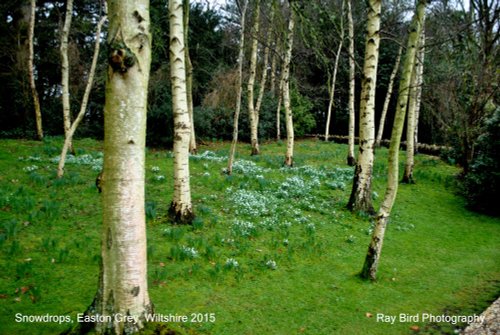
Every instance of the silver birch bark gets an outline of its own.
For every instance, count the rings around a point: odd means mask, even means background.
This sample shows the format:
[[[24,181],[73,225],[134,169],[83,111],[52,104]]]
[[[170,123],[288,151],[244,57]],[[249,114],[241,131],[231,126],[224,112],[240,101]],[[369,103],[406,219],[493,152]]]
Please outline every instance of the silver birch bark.
[[[258,120],[254,103],[254,89],[256,73],[257,61],[258,38],[259,30],[260,8],[260,0],[256,0],[255,4],[254,15],[254,21],[252,31],[252,46],[251,51],[250,62],[249,77],[247,87],[247,100],[250,125],[251,139],[251,155],[258,155],[260,150],[259,151],[258,134]]]
[[[287,33],[287,38],[285,56],[283,64],[283,104],[285,109],[287,140],[287,146],[284,165],[289,167],[293,166],[294,142],[294,134],[293,117],[290,98],[290,65],[292,53],[294,32],[295,18],[294,7],[293,9],[292,1],[289,1],[290,5],[290,15]]]
[[[270,46],[271,42],[272,34],[272,29],[270,25],[267,32],[267,38],[265,47],[264,52],[263,61],[262,72],[259,91],[255,107],[255,111],[256,123],[258,127],[259,122],[260,110],[262,103],[264,95],[267,78],[269,59]],[[270,22],[274,22],[274,6],[271,4]]]
[[[334,103],[336,80],[340,55],[342,49],[344,36],[344,27],[343,23],[344,1],[342,3],[341,16],[341,20],[340,24],[341,28],[340,39],[337,51],[335,58],[334,66],[334,70],[331,81],[329,98],[329,102],[327,112],[327,117],[325,129],[325,141],[329,141],[329,133],[331,118],[332,111]]]
[[[407,127],[406,140],[406,155],[405,170],[403,176],[402,182],[410,184],[415,183],[413,176],[414,160],[415,149],[416,145],[415,140],[415,130],[417,126],[416,120],[418,100],[419,83],[421,80],[419,76],[422,74],[420,70],[423,64],[419,61],[418,57],[420,53],[420,44],[423,42],[421,33],[417,47],[416,58],[411,80],[408,105]]]
[[[151,57],[151,39],[149,31],[149,0],[108,0],[109,18],[108,48],[109,52],[104,112],[105,118],[104,163],[104,179],[102,187],[103,220],[102,239],[102,264],[99,288],[93,303],[85,313],[98,318],[92,326],[97,334],[132,334],[144,327],[145,315],[152,313],[152,306],[148,293],[147,272],[145,210],[145,143],[148,83]]]
[[[352,190],[348,205],[348,208],[355,211],[363,211],[369,213],[374,213],[372,202],[371,186],[374,156],[373,150],[375,139],[375,93],[377,77],[378,58],[379,54],[380,30],[381,0],[368,0],[368,13],[365,48],[365,58],[363,72],[361,99],[360,105],[359,136],[359,155],[354,177]]]
[[[231,146],[228,161],[228,166],[225,172],[229,175],[233,174],[232,173],[233,163],[235,155],[238,138],[238,129],[239,115],[241,107],[242,87],[242,72],[244,53],[244,36],[245,20],[246,12],[248,4],[248,0],[243,0],[243,4],[241,7],[241,32],[239,45],[238,68],[238,87],[236,105],[233,120],[233,134]]]
[[[28,73],[32,95],[34,108],[35,112],[35,118],[36,122],[37,136],[38,140],[42,140],[43,136],[42,117],[40,103],[35,81],[34,70],[34,32],[36,17],[36,0],[31,0],[31,10],[28,33],[29,54],[28,57]]]
[[[415,118],[415,128],[414,135],[415,153],[419,152],[418,151],[418,128],[420,112],[421,101],[421,97],[423,86],[423,75],[425,56],[425,26],[424,26],[421,33],[420,48],[418,53],[417,62],[418,74],[417,91],[416,101]]]
[[[380,147],[384,130],[385,122],[392,94],[394,83],[399,67],[403,46],[401,45],[398,52],[394,66],[392,72],[390,76],[388,87],[386,95],[384,102],[383,108],[379,123],[379,127],[376,138],[375,147]]]
[[[399,173],[399,159],[398,161],[399,150],[408,101],[411,79],[414,68],[416,51],[425,13],[426,0],[419,0],[416,11],[411,23],[410,28],[407,47],[399,89],[398,98],[398,103],[392,131],[388,162],[388,182],[384,198],[376,218],[376,223],[361,274],[361,278],[376,280],[376,276],[385,233],[388,220],[397,194]]]
[[[277,61],[277,50],[274,50],[273,54],[272,52],[271,68],[270,87],[270,92],[274,95],[275,95],[276,85],[276,81]],[[277,47],[277,43],[275,43],[274,45],[276,49]]]
[[[68,41],[72,18],[73,8],[73,0],[68,0],[66,3],[66,8],[65,19],[61,34],[61,43],[60,47],[62,80],[61,78],[62,94],[63,118],[63,122],[65,138],[67,138],[71,127],[71,108],[70,104],[69,81],[69,71],[68,48]],[[72,141],[70,139],[69,144],[69,150],[74,153]]]
[[[184,32],[186,72],[186,83],[187,97],[188,111],[190,119],[191,129],[189,148],[189,152],[192,154],[196,154],[197,150],[194,122],[194,117],[193,98],[192,94],[193,78],[193,69],[191,60],[189,52],[189,38],[188,40],[189,26],[190,0],[184,0]]]
[[[170,68],[174,122],[174,190],[173,199],[169,210],[171,218],[178,223],[191,223],[194,217],[191,200],[189,161],[189,148],[191,128],[187,102],[186,83],[186,76],[184,38],[183,9],[183,4],[182,0],[169,0],[170,51]]]
[[[355,68],[354,37],[354,24],[353,24],[351,0],[347,0],[348,29],[349,41],[348,53],[349,55],[349,103],[348,101],[349,109],[348,141],[348,148],[347,163],[350,167],[356,165],[355,152],[354,154],[355,142]]]
[[[83,118],[85,114],[88,103],[88,101],[92,87],[95,74],[100,47],[100,40],[102,27],[107,18],[105,14],[98,23],[97,27],[94,51],[90,70],[88,79],[83,98],[81,104],[79,112],[76,118],[71,125],[70,129],[66,135],[59,161],[58,166],[57,173],[57,177],[60,178],[64,175],[64,169],[67,153],[70,149],[72,145],[72,139],[77,128],[79,124]]]

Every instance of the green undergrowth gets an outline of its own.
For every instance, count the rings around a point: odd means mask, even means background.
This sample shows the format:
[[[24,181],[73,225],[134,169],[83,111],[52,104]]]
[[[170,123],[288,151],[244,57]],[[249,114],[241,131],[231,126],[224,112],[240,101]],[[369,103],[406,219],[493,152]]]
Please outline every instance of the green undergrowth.
[[[481,312],[500,292],[500,220],[466,210],[462,199],[454,193],[454,176],[459,170],[431,156],[416,155],[415,185],[401,184],[386,235],[377,282],[364,282],[357,275],[362,267],[374,220],[363,213],[350,213],[345,208],[351,189],[353,169],[345,165],[347,146],[313,141],[301,141],[296,144],[295,166],[291,169],[283,168],[285,145],[281,142],[262,145],[262,155],[251,157],[249,145],[240,145],[232,176],[221,173],[226,166],[229,144],[217,142],[205,145],[190,159],[192,195],[196,218],[191,226],[176,226],[169,223],[167,214],[173,190],[173,157],[170,151],[149,149],[147,153],[146,189],[149,289],[156,313],[166,316],[187,316],[188,322],[171,323],[168,328],[153,325],[148,332],[159,333],[174,329],[180,334],[412,334],[416,326],[424,334],[452,333],[464,324],[454,325],[419,321],[387,323],[377,321],[377,314],[396,316],[400,314],[468,315]],[[68,161],[64,178],[57,180],[55,174],[61,138],[49,138],[41,142],[0,140],[0,334],[56,334],[75,326],[78,314],[84,312],[96,293],[100,258],[101,205],[94,181],[102,166],[102,143],[88,139],[76,141],[77,155]],[[381,148],[376,154],[373,187],[374,202],[377,207],[384,195],[387,151]],[[16,321],[24,316],[47,315],[68,316],[70,323],[29,323]]]

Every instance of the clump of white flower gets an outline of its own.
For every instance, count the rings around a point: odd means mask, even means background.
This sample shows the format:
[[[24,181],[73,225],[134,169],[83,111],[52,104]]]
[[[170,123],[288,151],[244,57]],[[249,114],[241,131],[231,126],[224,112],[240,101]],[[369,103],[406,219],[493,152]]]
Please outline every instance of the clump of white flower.
[[[225,267],[229,269],[233,268],[237,268],[239,267],[239,263],[233,258],[228,258],[225,263]]]
[[[218,162],[222,162],[227,160],[227,156],[217,156],[217,154],[211,151],[207,150],[200,154],[190,155],[190,159],[191,158],[195,160],[205,160]]]
[[[233,223],[232,229],[235,234],[243,237],[247,237],[254,236],[256,233],[256,229],[253,223],[245,221],[241,221],[237,220]]]
[[[153,166],[152,168],[151,166],[151,171],[154,173],[158,173],[160,172],[160,168],[157,166]]]
[[[30,166],[25,167],[24,166],[23,171],[27,172],[31,172],[39,169],[40,168],[36,165],[32,165]]]
[[[203,173],[203,176],[208,177],[210,176],[210,173],[207,171]]]
[[[268,260],[266,263],[266,265],[269,269],[276,270],[277,266],[276,262],[273,260]]]
[[[167,178],[163,175],[155,175],[154,178],[154,180],[160,182],[165,180]]]
[[[193,247],[181,246],[180,250],[186,257],[191,259],[196,258],[197,258],[199,254],[198,253]]]
[[[241,214],[251,216],[263,216],[268,215],[272,213],[276,210],[277,205],[272,194],[265,194],[257,191],[247,190],[240,189],[233,192],[231,188],[226,191],[229,195],[229,200],[234,206],[236,214]]]

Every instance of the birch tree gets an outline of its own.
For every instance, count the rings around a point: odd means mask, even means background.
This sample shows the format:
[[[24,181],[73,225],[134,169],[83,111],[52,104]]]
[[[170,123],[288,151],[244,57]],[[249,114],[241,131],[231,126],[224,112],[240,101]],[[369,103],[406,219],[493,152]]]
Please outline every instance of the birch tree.
[[[95,318],[95,323],[90,325],[97,334],[130,334],[138,332],[144,326],[145,316],[152,313],[152,305],[148,294],[145,213],[144,205],[145,201],[145,143],[148,83],[151,58],[151,39],[149,31],[149,0],[108,0],[109,18],[108,47],[109,53],[104,112],[105,118],[104,163],[104,177],[102,195],[103,220],[102,237],[102,264],[98,289],[94,301],[87,311],[87,316]]]
[[[85,90],[80,107],[79,113],[76,118],[71,125],[66,135],[59,161],[58,166],[57,173],[57,177],[60,178],[63,176],[64,172],[65,161],[67,156],[67,152],[71,151],[72,141],[75,132],[78,126],[82,120],[84,116],[87,109],[88,102],[94,79],[97,62],[99,54],[101,37],[101,33],[102,27],[108,17],[104,14],[97,25],[97,29],[96,33],[95,40],[94,52]]]
[[[333,73],[331,79],[329,97],[329,102],[327,112],[327,118],[325,128],[325,141],[329,141],[329,134],[331,118],[332,111],[334,103],[335,91],[336,81],[341,50],[342,50],[344,37],[344,22],[343,18],[344,12],[344,7],[345,1],[342,2],[340,25],[340,36],[339,43],[335,57]]]
[[[29,23],[28,36],[29,51],[28,60],[28,73],[31,91],[32,92],[33,104],[35,112],[36,127],[38,140],[42,140],[44,135],[43,136],[42,117],[41,110],[37,88],[36,87],[34,71],[34,32],[36,17],[36,0],[31,0],[31,11]]]
[[[170,215],[174,222],[181,223],[191,223],[194,217],[191,199],[189,161],[189,146],[191,134],[191,124],[188,109],[186,86],[186,70],[185,63],[186,61],[184,39],[183,4],[182,0],[169,0],[169,6],[170,46],[170,69],[174,123],[174,190],[173,199],[169,211]]]
[[[286,49],[283,64],[283,102],[285,110],[286,120],[287,142],[287,146],[284,165],[289,167],[293,166],[294,140],[294,135],[293,118],[290,97],[290,65],[293,46],[293,42],[295,19],[295,15],[292,0],[289,0],[290,8],[290,17],[287,32]]]
[[[260,9],[260,0],[256,0],[255,3],[252,32],[252,43],[250,59],[249,77],[247,87],[247,99],[249,118],[250,122],[251,140],[251,155],[258,155],[260,150],[259,151],[258,134],[258,116],[257,118],[254,102],[254,87],[256,74],[257,62],[258,37],[259,31]]]
[[[260,83],[259,91],[255,107],[256,124],[259,125],[259,117],[265,90],[267,79],[269,59],[270,47],[272,40],[272,29],[270,24],[267,33],[266,44],[264,48],[262,71]],[[271,4],[271,11],[269,19],[271,23],[274,21],[275,6],[273,1]]]
[[[422,92],[424,80],[423,79],[423,75],[425,55],[425,26],[422,28],[420,45],[419,46],[419,50],[416,61],[418,80],[417,84],[416,101],[415,118],[414,141],[415,146],[414,150],[416,154],[418,151],[418,128],[419,122]]]
[[[348,141],[348,148],[347,163],[350,167],[356,165],[355,152],[354,154],[355,140],[355,68],[354,37],[354,27],[352,15],[352,0],[347,0],[348,31],[349,39],[349,45],[348,49],[349,59],[349,98],[348,102],[349,108]]]
[[[235,155],[238,138],[238,131],[239,127],[238,123],[239,119],[239,115],[241,107],[242,85],[242,79],[243,75],[242,73],[244,53],[244,40],[245,42],[244,34],[245,20],[246,12],[248,4],[248,0],[243,0],[243,4],[241,6],[238,0],[237,3],[241,13],[240,23],[241,27],[241,32],[239,44],[238,69],[238,87],[235,110],[233,118],[233,133],[231,146],[228,161],[228,166],[225,172],[229,175],[233,174],[232,173],[233,163]]]
[[[419,0],[410,26],[407,47],[399,89],[397,109],[392,130],[388,162],[388,182],[384,198],[376,218],[376,223],[372,235],[371,240],[361,274],[361,278],[376,280],[376,276],[386,228],[389,217],[397,194],[399,173],[399,164],[398,155],[407,107],[412,74],[414,69],[416,51],[424,19],[425,12],[425,8],[427,0]]]
[[[354,177],[352,190],[348,205],[351,210],[362,211],[369,213],[374,213],[371,190],[374,155],[373,149],[375,140],[375,93],[377,77],[378,58],[379,54],[380,30],[381,0],[368,0],[368,12],[365,47],[365,56],[363,72],[360,108],[359,133],[359,155]]]
[[[68,41],[72,18],[73,12],[73,0],[68,0],[66,3],[66,10],[65,19],[61,34],[60,55],[61,53],[61,69],[62,77],[61,81],[62,91],[63,120],[65,138],[67,138],[71,127],[71,108],[70,104],[69,81],[69,71],[68,48]],[[70,152],[74,153],[73,145],[71,138],[69,141],[69,148]]]
[[[190,56],[189,49],[189,24],[190,4],[190,0],[184,0],[184,34],[185,52],[186,74],[186,83],[187,99],[188,111],[190,119],[191,129],[189,148],[189,152],[196,155],[197,149],[194,122],[194,118],[193,97],[192,93],[193,83],[193,68]]]
[[[398,73],[403,46],[401,45],[399,49],[393,69],[390,76],[387,90],[382,111],[379,123],[375,145],[375,147],[380,147],[384,130],[385,122],[390,102],[392,94],[395,79]]]

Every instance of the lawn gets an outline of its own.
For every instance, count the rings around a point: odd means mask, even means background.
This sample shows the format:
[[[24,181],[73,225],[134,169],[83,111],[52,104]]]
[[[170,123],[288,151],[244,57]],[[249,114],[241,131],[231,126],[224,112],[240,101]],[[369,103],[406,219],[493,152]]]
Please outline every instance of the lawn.
[[[174,226],[169,223],[166,213],[171,200],[173,185],[173,160],[171,151],[148,149],[146,179],[149,292],[158,314],[188,316],[189,321],[170,325],[188,334],[343,334],[413,334],[418,326],[419,334],[450,334],[465,325],[417,321],[399,322],[399,314],[470,315],[480,312],[500,294],[500,220],[468,211],[454,189],[454,177],[460,170],[432,156],[417,155],[415,170],[416,185],[401,185],[386,236],[377,282],[364,282],[359,277],[374,220],[362,213],[353,214],[345,209],[351,188],[353,169],[345,165],[347,146],[310,140],[296,143],[295,168],[282,168],[285,145],[281,143],[263,144],[261,156],[251,157],[249,145],[241,145],[232,177],[221,173],[227,162],[228,144],[216,141],[204,144],[190,160],[193,204],[197,216],[192,226]],[[77,155],[68,161],[64,178],[55,180],[56,161],[62,142],[62,138],[49,138],[41,142],[0,139],[0,334],[57,334],[75,325],[78,313],[83,313],[96,294],[100,256],[101,202],[94,182],[102,164],[102,142],[86,139],[76,141]],[[373,191],[376,207],[384,197],[387,149],[376,151]],[[73,323],[42,322],[38,323],[16,322],[21,316],[68,316]],[[381,314],[398,317],[395,323],[376,321]]]

